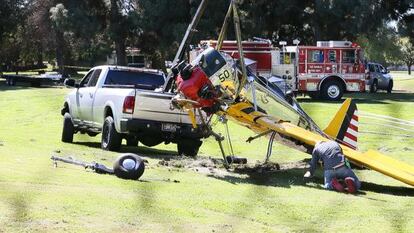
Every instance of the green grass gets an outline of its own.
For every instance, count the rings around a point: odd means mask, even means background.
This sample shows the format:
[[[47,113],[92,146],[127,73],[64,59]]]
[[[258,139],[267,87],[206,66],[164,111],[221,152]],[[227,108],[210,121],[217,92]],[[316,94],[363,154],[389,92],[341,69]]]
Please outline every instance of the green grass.
[[[50,156],[58,151],[60,156],[71,156],[88,161],[94,160],[110,166],[118,154],[101,150],[99,146],[100,136],[93,138],[83,135],[75,135],[75,144],[67,144],[60,142],[62,119],[59,113],[65,94],[70,90],[63,88],[45,88],[7,87],[0,81],[0,232],[207,232],[397,232],[411,232],[414,227],[414,189],[374,171],[356,170],[363,183],[362,194],[354,196],[327,191],[321,188],[322,175],[319,169],[317,181],[306,184],[302,181],[303,169],[295,168],[279,172],[248,175],[228,172],[223,178],[186,169],[157,166],[160,159],[166,156],[175,159],[175,145],[161,145],[151,149],[142,147],[134,148],[123,147],[123,151],[144,154],[149,163],[141,181],[129,181],[106,175],[99,175],[75,166],[59,163],[57,168],[53,168]],[[385,93],[352,95],[357,99],[359,111],[388,115],[407,120],[414,120],[414,93],[401,92],[389,95]],[[362,134],[359,139],[360,150],[378,149],[389,155],[414,165],[414,139],[394,136]],[[268,141],[260,139],[249,144],[243,141],[253,132],[229,122],[233,145],[236,155],[248,157],[250,164],[263,159]],[[314,102],[307,98],[298,98],[303,106],[323,129],[339,107],[341,103]],[[276,144],[271,160],[280,163],[302,160],[310,156]],[[200,155],[220,158],[220,152],[214,139],[207,139],[201,149]],[[361,129],[397,134],[400,132],[379,126],[367,125],[370,121],[361,117]],[[413,90],[414,82],[396,79],[396,86],[404,90]],[[215,124],[216,131],[225,133],[224,126],[220,123]]]

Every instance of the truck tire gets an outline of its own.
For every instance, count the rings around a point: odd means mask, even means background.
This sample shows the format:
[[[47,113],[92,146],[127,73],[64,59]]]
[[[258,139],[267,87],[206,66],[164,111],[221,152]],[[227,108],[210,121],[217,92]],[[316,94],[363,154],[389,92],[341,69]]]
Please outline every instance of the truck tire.
[[[105,150],[113,151],[117,151],[120,149],[122,138],[120,134],[116,131],[114,121],[112,116],[109,116],[105,118],[103,126],[102,133],[101,148]]]
[[[391,93],[393,88],[393,80],[390,80],[387,88],[387,93]]]
[[[370,88],[370,93],[376,93],[378,89],[378,81],[375,79],[371,85]]]
[[[99,134],[95,132],[91,132],[89,131],[87,132],[88,136],[93,137],[97,136]]]
[[[128,146],[138,146],[138,141],[137,137],[132,136],[128,136],[124,139],[126,139],[127,145]]]
[[[177,142],[177,148],[178,154],[184,156],[193,157],[197,156],[199,149],[202,143],[200,140],[196,139],[183,139]]]
[[[74,128],[74,127],[70,113],[66,112],[64,115],[63,126],[61,142],[71,143],[73,142]]]
[[[152,147],[157,145],[163,142],[165,140],[160,137],[162,136],[156,135],[145,135],[145,137],[141,137],[139,140],[142,144],[148,147]]]
[[[324,99],[332,101],[336,101],[341,99],[343,95],[344,92],[342,84],[339,81],[335,80],[330,80],[323,84],[323,85],[321,89],[321,95]]]

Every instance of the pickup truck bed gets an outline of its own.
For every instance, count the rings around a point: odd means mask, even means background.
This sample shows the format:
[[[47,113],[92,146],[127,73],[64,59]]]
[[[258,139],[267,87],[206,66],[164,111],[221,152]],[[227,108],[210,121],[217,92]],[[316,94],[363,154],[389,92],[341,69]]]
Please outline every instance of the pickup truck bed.
[[[120,149],[122,139],[126,139],[128,146],[137,146],[138,142],[150,147],[163,143],[177,143],[178,154],[183,154],[195,157],[202,142],[199,140],[209,135],[200,127],[193,129],[187,113],[180,110],[171,108],[171,100],[174,95],[173,93],[165,93],[158,89],[165,81],[163,73],[153,70],[125,67],[105,66],[93,67],[78,85],[74,80],[66,80],[65,85],[76,88],[66,97],[62,111],[64,118],[64,125],[62,135],[62,142],[73,142],[73,134],[80,132],[93,136],[102,133],[101,145],[103,149],[116,151]]]

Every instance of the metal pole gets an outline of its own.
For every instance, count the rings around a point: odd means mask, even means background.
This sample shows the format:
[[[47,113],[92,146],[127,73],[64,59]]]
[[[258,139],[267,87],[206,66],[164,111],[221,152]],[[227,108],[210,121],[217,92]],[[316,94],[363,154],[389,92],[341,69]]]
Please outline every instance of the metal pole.
[[[193,35],[201,17],[203,14],[207,4],[208,0],[202,0],[194,17],[193,18],[186,31],[186,33],[181,43],[173,61],[173,65],[177,64],[179,61],[183,59],[186,45],[189,44],[186,42],[190,41]]]
[[[236,4],[232,0],[231,4],[233,9],[233,15],[235,31],[238,49],[239,55],[239,59],[242,70],[242,78],[239,84],[239,86],[236,94],[236,98],[238,97],[247,80],[247,72],[244,59],[244,55],[242,45],[241,33],[240,26],[240,21]]]
[[[216,50],[220,50],[222,46],[223,41],[226,33],[227,32],[228,24],[230,20],[233,7],[232,6],[232,1],[230,1],[229,7],[224,20],[219,36],[217,41]]]

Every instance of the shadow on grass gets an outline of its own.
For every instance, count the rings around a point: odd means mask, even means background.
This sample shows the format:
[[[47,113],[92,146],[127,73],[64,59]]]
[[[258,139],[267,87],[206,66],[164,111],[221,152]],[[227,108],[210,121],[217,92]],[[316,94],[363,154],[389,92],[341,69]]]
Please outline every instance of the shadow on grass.
[[[169,158],[174,156],[178,156],[178,153],[175,151],[166,150],[151,148],[143,146],[128,146],[122,145],[120,150],[117,152],[122,153],[134,153],[139,155],[140,156],[157,159]],[[101,148],[101,143],[99,142],[81,142],[77,141],[79,142],[73,142],[73,144],[90,147],[95,148]]]
[[[263,186],[271,186],[289,188],[293,186],[301,186],[323,190],[324,189],[323,185],[324,181],[322,173],[318,174],[310,180],[303,180],[304,169],[300,168],[292,168],[290,169],[277,171],[264,173],[253,173],[235,172],[235,176],[229,175],[223,176],[207,175],[210,177],[225,181],[234,184],[238,184],[242,183],[247,184],[251,184]],[[366,191],[373,192],[383,194],[387,194],[397,196],[407,196],[414,197],[414,188],[389,186],[362,181],[361,184],[361,189],[358,193],[358,195],[366,195]],[[236,176],[236,174],[241,174],[249,175],[245,178]]]
[[[361,184],[361,191],[367,191],[384,194],[387,194],[395,196],[407,196],[414,197],[414,189],[412,188],[405,187],[389,186],[362,181]]]
[[[292,168],[290,169],[261,173],[259,172],[244,172],[240,170],[233,172],[228,175],[223,176],[207,175],[210,177],[225,181],[234,184],[241,184],[239,183],[247,184],[251,184],[263,186],[274,186],[288,188],[292,186],[303,186],[315,188],[319,189],[323,189],[322,185],[315,185],[318,184],[322,184],[324,179],[316,177],[309,181],[303,180],[304,169],[300,168]],[[243,177],[237,176],[240,174],[247,175],[247,177]]]
[[[14,91],[19,90],[38,89],[46,89],[59,87],[63,87],[63,86],[55,84],[54,82],[46,83],[43,84],[39,86],[31,86],[31,84],[26,82],[17,82],[17,84],[13,86],[8,86],[5,80],[0,80],[0,91]]]

